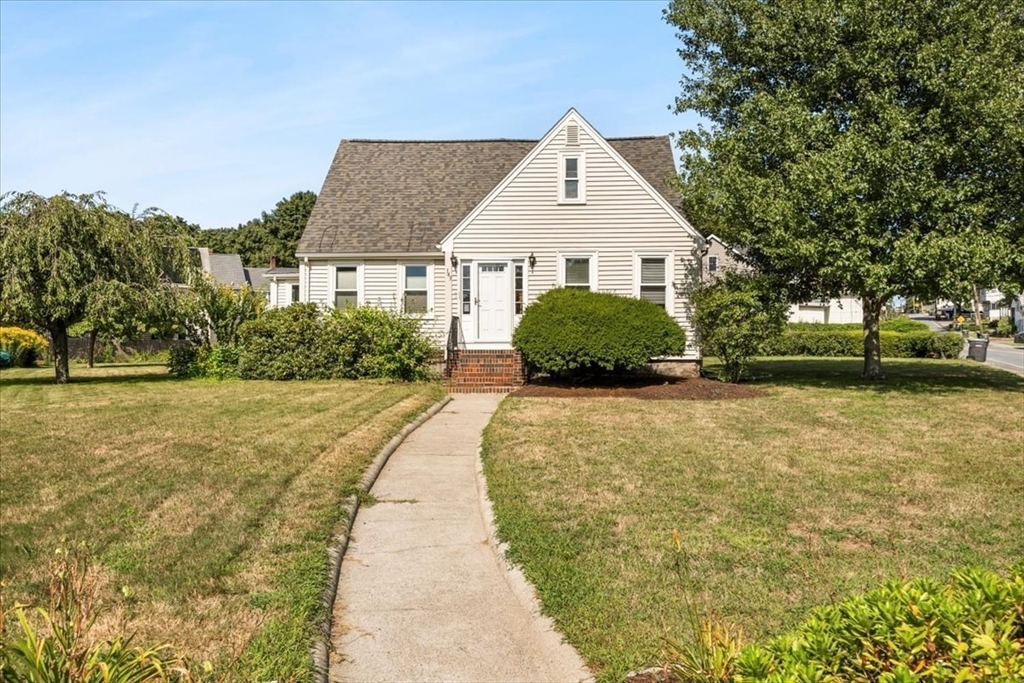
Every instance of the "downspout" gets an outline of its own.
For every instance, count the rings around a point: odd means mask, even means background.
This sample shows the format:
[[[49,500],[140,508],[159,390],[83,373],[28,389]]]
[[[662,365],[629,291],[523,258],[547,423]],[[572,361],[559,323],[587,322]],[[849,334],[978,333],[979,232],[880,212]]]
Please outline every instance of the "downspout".
[[[305,300],[304,302],[307,303],[311,302],[310,295],[310,273],[309,258],[307,255],[303,260],[305,267],[305,285],[304,289],[305,297],[301,296],[304,292],[300,292],[300,301]]]

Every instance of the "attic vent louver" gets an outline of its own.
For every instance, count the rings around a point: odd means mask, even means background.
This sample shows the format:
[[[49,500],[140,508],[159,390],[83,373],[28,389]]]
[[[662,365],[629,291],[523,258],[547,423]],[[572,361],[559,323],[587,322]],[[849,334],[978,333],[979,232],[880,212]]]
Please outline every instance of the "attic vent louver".
[[[566,125],[566,145],[576,146],[579,145],[579,128],[577,124],[571,124]]]

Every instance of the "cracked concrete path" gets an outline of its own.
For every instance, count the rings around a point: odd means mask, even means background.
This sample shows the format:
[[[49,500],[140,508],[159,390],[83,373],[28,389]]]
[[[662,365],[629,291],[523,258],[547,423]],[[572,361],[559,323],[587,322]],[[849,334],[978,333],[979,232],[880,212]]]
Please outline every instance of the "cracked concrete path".
[[[577,653],[539,612],[532,589],[517,569],[509,567],[496,548],[489,504],[484,493],[478,455],[482,432],[500,401],[498,395],[458,395],[445,408],[410,435],[389,459],[371,491],[377,502],[359,509],[342,567],[333,620],[333,646],[330,680],[360,683],[374,681],[527,682],[534,683],[578,681],[591,679]]]

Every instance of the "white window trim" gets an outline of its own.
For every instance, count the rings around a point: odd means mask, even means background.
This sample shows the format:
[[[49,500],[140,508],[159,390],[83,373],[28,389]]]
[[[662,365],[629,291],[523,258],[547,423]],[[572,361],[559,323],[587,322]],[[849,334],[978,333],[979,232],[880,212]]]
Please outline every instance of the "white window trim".
[[[336,295],[339,290],[337,288],[337,267],[355,267],[357,279],[357,306],[365,305],[364,262],[330,262],[329,267],[330,281],[328,306],[332,309],[336,309]],[[300,301],[301,299],[301,290],[300,292]]]
[[[641,285],[641,271],[642,259],[651,259],[660,258],[665,260],[665,295],[666,303],[665,310],[669,315],[674,317],[674,309],[675,291],[674,282],[675,278],[674,267],[674,252],[634,252],[633,296],[640,299]]]
[[[598,276],[598,252],[568,252],[566,253],[556,252],[557,266],[557,282],[559,287],[566,287],[565,276],[565,260],[571,258],[589,258],[589,269],[590,291],[599,291]]]
[[[717,255],[708,255],[708,273],[716,273],[721,269],[721,264]],[[714,268],[712,268],[712,259],[714,263]]]
[[[397,309],[404,314],[405,274],[405,266],[426,266],[427,291],[427,312],[420,314],[409,314],[415,315],[422,319],[435,319],[434,281],[434,264],[426,261],[398,261],[397,305]]]
[[[586,204],[586,151],[578,150],[567,151],[558,152],[558,189],[557,187],[558,204]],[[569,199],[565,197],[565,158],[578,158],[578,175],[579,187],[578,198],[574,199]]]

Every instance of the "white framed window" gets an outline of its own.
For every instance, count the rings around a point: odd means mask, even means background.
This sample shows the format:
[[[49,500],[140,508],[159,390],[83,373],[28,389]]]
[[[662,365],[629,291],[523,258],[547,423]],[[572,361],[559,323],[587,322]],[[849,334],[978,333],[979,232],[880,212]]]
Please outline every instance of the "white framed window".
[[[597,253],[588,254],[559,254],[558,259],[558,285],[568,288],[588,289],[593,291],[597,291]]]
[[[290,303],[298,303],[300,299],[299,292],[299,284],[290,284]]]
[[[586,160],[584,151],[573,151],[571,152],[560,152],[558,157],[559,173],[558,201],[565,204],[586,203]]]
[[[667,310],[667,270],[665,257],[643,257],[639,257],[639,298],[650,301]]]
[[[334,304],[337,309],[360,305],[359,286],[359,267],[355,265],[343,265],[335,267]]]
[[[427,264],[402,264],[400,268],[401,302],[403,311],[408,314],[425,315],[429,314],[431,310],[430,302],[431,290],[431,266]]]
[[[717,272],[718,268],[718,256],[708,256],[708,271],[712,273]]]

